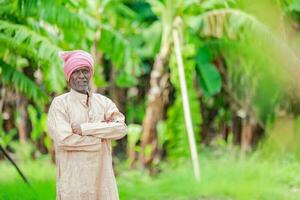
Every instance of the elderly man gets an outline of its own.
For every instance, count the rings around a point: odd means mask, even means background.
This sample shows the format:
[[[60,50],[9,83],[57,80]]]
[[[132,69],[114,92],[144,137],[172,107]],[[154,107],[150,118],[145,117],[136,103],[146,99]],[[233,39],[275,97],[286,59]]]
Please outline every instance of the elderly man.
[[[121,139],[127,133],[127,128],[124,116],[110,99],[100,94],[92,93],[89,90],[89,84],[90,80],[93,75],[93,58],[89,53],[80,50],[62,52],[60,55],[64,61],[64,73],[70,87],[70,92],[61,95],[54,98],[51,104],[48,115],[48,127],[50,135],[54,142],[56,154],[57,176],[57,189],[56,200],[114,200],[118,199],[118,193],[112,165],[111,140]]]

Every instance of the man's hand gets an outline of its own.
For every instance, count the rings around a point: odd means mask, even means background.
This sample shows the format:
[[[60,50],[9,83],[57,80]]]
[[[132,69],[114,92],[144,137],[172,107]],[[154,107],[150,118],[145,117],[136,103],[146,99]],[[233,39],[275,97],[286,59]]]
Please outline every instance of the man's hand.
[[[114,120],[114,115],[118,114],[116,113],[118,112],[113,112],[110,116],[106,117],[105,115],[104,118],[104,122],[108,122],[106,123],[110,122],[113,122]]]
[[[71,126],[73,134],[74,133],[80,135],[82,135],[82,131],[80,125],[76,123],[72,123]]]

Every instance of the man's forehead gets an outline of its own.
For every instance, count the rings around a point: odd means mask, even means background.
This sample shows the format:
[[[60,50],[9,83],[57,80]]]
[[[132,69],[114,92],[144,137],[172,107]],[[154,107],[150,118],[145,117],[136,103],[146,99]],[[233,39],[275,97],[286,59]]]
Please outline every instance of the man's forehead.
[[[89,70],[89,67],[87,66],[84,66],[80,67],[73,71],[87,70]]]

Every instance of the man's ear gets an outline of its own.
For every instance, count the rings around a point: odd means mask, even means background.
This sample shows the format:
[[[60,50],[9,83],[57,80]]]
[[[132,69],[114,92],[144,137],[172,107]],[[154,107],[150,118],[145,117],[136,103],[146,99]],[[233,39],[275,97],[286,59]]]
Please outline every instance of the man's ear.
[[[71,89],[71,85],[69,81],[68,80],[67,85],[68,89]]]

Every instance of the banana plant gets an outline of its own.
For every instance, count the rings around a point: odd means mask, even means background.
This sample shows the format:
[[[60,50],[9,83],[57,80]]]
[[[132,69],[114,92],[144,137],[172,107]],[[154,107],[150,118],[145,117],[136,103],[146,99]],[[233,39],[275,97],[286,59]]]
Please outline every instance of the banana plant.
[[[227,48],[222,48],[221,52],[224,55],[225,61],[228,66],[228,77],[229,82],[224,84],[224,88],[234,103],[232,105],[236,104],[233,109],[241,118],[243,124],[242,131],[242,149],[249,150],[254,126],[256,124],[263,128],[267,120],[274,116],[276,109],[281,105],[284,94],[284,88],[289,87],[295,88],[296,84],[294,84],[295,78],[290,79],[289,74],[294,74],[299,64],[299,59],[282,36],[278,33],[274,32],[268,25],[263,23],[255,16],[237,9],[227,8],[208,11],[203,15],[190,18],[190,27],[194,29],[202,38],[217,38],[221,44],[223,39],[231,41]],[[267,93],[270,98],[265,98]],[[239,46],[233,45],[239,42]],[[248,135],[247,130],[251,130]],[[251,138],[244,140],[243,138]]]
[[[19,57],[23,59],[27,59],[31,64],[30,67],[34,68],[34,71],[39,70],[41,74],[43,84],[45,89],[50,92],[60,92],[65,88],[65,83],[61,67],[61,62],[58,56],[58,52],[60,51],[60,40],[58,35],[60,31],[64,32],[77,29],[82,31],[82,23],[78,17],[63,6],[59,1],[55,1],[54,4],[47,1],[32,1],[20,0],[10,1],[2,0],[0,3],[1,6],[0,11],[1,22],[0,23],[0,33],[1,49],[6,49],[6,51],[0,54],[2,60],[6,62],[15,69],[18,68],[13,64],[14,57]],[[34,87],[25,89],[28,91],[39,87]],[[41,99],[45,99],[44,94]]]
[[[216,67],[212,62],[210,55],[206,52],[204,44],[208,38],[222,39],[226,38],[233,41],[241,41],[250,43],[255,38],[257,42],[252,42],[258,48],[263,48],[267,45],[273,47],[268,53],[278,58],[279,62],[284,63],[285,60],[280,58],[285,57],[289,57],[289,64],[296,65],[299,63],[298,58],[289,47],[274,34],[272,30],[253,15],[249,14],[238,8],[239,5],[237,1],[227,1],[209,0],[201,2],[191,0],[189,1],[176,1],[166,0],[164,1],[150,0],[148,2],[157,17],[156,23],[160,23],[161,29],[161,41],[160,50],[156,57],[151,75],[146,114],[143,124],[142,147],[145,150],[150,144],[152,147],[152,152],[156,152],[156,127],[157,123],[162,117],[164,106],[164,91],[166,91],[165,78],[170,61],[170,55],[173,55],[174,51],[172,35],[174,28],[173,24],[176,17],[180,18],[182,22],[182,29],[178,33],[182,47],[182,54],[187,54],[191,51],[189,59],[195,59],[195,70],[200,79],[200,85],[205,96],[211,96],[219,92],[225,83],[222,82],[220,74]],[[142,155],[142,162],[146,165],[152,161],[155,153],[148,158]],[[189,60],[183,59],[183,64]],[[252,115],[255,119],[256,114]]]

